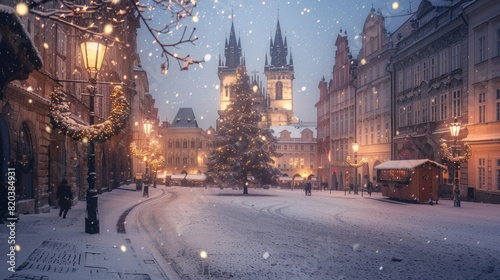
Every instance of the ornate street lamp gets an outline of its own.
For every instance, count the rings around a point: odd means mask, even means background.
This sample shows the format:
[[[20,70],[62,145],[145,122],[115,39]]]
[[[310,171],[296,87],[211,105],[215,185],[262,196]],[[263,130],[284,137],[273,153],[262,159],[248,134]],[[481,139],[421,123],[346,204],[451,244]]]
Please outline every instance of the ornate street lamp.
[[[82,53],[84,60],[84,65],[89,73],[91,80],[96,80],[98,71],[101,69],[104,58],[107,48],[107,46],[95,40],[92,40],[81,43],[81,47]]]
[[[357,158],[357,154],[359,150],[359,145],[357,142],[353,142],[355,143],[352,143],[352,147],[354,155],[354,163],[351,159],[350,156],[347,156],[346,161],[348,164],[350,166],[355,168],[355,177],[354,181],[355,187],[355,194],[357,194],[356,190],[358,182],[358,171],[357,169],[367,163],[369,161],[365,158],[363,158],[358,162]],[[363,193],[362,191],[362,195],[363,197]]]
[[[148,197],[149,195],[149,163],[148,165],[149,160],[152,160],[145,157],[145,170],[144,183],[144,187],[143,196],[147,195]],[[152,126],[153,126],[152,122],[148,119],[146,119],[143,124],[144,132],[146,136],[148,144],[149,146],[149,136],[152,130]]]
[[[125,127],[130,111],[130,107],[120,86],[115,87],[110,97],[112,102],[111,115],[103,122],[95,126],[95,98],[97,89],[96,84],[121,85],[124,83],[106,82],[97,82],[97,76],[102,66],[107,46],[97,40],[98,38],[91,37],[86,41],[81,44],[81,48],[84,65],[89,75],[89,79],[85,81],[81,80],[69,80],[53,79],[58,83],[62,82],[77,83],[88,83],[89,107],[89,125],[83,125],[75,121],[71,116],[69,106],[64,93],[61,88],[56,88],[50,97],[51,103],[49,115],[51,123],[54,127],[60,130],[59,133],[66,135],[76,141],[88,142],[88,174],[87,181],[88,183],[85,228],[85,232],[91,234],[99,233],[98,204],[96,185],[95,154],[95,149],[94,142],[102,143],[111,137],[117,134]]]
[[[465,162],[472,156],[472,151],[470,147],[467,143],[464,144],[464,148],[465,154],[461,156],[459,155],[458,138],[461,128],[461,126],[456,117],[453,123],[450,124],[450,133],[453,138],[453,146],[450,153],[450,151],[446,143],[442,143],[440,146],[441,151],[444,157],[445,158],[453,163],[453,191],[454,207],[461,207],[460,202],[460,175],[459,177],[460,163]]]
[[[94,40],[90,40],[82,43],[81,46],[84,64],[90,76],[88,89],[89,93],[89,107],[90,111],[89,116],[89,125],[94,125],[95,121],[95,101],[97,78],[98,71],[101,69],[104,57],[107,47],[104,45]],[[95,188],[96,179],[95,162],[95,150],[94,141],[90,138],[88,148],[88,176],[87,180],[89,187],[87,191],[86,208],[87,208],[85,224],[85,232],[91,234],[99,233],[98,202],[97,191]]]

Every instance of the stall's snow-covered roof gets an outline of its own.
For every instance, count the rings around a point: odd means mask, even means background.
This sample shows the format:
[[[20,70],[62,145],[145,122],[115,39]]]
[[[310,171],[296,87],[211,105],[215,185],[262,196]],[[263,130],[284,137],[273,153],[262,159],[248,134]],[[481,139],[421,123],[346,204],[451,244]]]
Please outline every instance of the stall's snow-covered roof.
[[[414,160],[398,160],[388,161],[380,164],[374,167],[374,169],[412,169],[422,165],[426,163],[430,163],[444,169],[446,169],[446,167],[434,161],[427,159],[416,159]]]

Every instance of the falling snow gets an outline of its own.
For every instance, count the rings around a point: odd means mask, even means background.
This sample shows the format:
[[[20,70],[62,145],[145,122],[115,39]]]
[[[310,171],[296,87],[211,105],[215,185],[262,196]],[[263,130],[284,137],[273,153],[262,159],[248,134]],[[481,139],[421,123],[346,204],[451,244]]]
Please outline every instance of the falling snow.
[[[223,56],[225,39],[228,35],[232,21],[234,21],[236,33],[241,39],[242,49],[248,71],[258,71],[262,77],[266,52],[269,56],[269,38],[274,35],[278,16],[283,33],[287,36],[289,50],[293,56],[295,69],[294,92],[295,115],[300,119],[307,121],[316,121],[316,112],[314,104],[320,96],[317,86],[322,77],[330,80],[335,54],[335,40],[341,29],[347,32],[352,52],[357,55],[361,47],[361,40],[358,36],[371,8],[380,9],[384,15],[388,16],[386,23],[389,31],[394,30],[406,17],[399,17],[409,12],[410,4],[414,11],[421,0],[413,0],[401,2],[395,1],[352,0],[334,1],[273,1],[209,0],[198,2],[199,21],[186,23],[190,27],[196,27],[196,34],[199,38],[195,45],[183,45],[178,54],[189,54],[193,58],[206,60],[203,66],[194,66],[188,71],[179,71],[173,64],[167,76],[162,75],[158,64],[160,54],[156,44],[151,44],[151,39],[145,30],[139,31],[138,44],[143,67],[148,73],[151,93],[158,103],[160,120],[172,120],[180,106],[192,107],[197,116],[205,115],[198,123],[203,128],[214,126],[219,106],[219,80],[217,74],[219,55]]]

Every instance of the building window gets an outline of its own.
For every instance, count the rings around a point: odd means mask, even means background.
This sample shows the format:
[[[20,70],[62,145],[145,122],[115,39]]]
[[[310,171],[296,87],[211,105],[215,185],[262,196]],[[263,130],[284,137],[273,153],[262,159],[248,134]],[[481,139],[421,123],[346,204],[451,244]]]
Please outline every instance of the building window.
[[[377,126],[377,144],[380,144],[381,142],[381,126],[379,123]]]
[[[431,108],[430,121],[433,122],[437,120],[437,98],[431,98]]]
[[[282,81],[281,83],[280,81],[276,83],[276,100],[282,100],[283,98],[283,86]]]
[[[452,116],[455,117],[460,117],[461,115],[461,91],[459,90],[454,90],[452,93]]]
[[[419,86],[421,82],[420,69],[420,64],[418,64],[415,66],[414,77],[415,80],[414,83],[415,86]]]
[[[496,164],[496,190],[499,191],[500,191],[500,159],[497,159]]]
[[[459,45],[456,45],[452,47],[451,52],[451,69],[452,71],[457,69],[460,68],[459,57]]]
[[[496,121],[500,121],[500,89],[497,89],[496,92]]]
[[[390,137],[389,130],[389,124],[390,123],[386,122],[385,127],[385,141],[387,144],[390,140],[389,135]]]
[[[404,82],[405,83],[404,86],[405,89],[411,88],[413,86],[411,78],[411,71],[410,69],[406,69],[406,78]]]
[[[485,123],[486,121],[486,93],[480,93],[479,96],[479,102],[478,115],[479,113],[478,119],[479,123]]]
[[[400,72],[398,76],[398,86],[399,92],[402,92],[404,89],[404,79],[403,72]]]
[[[408,105],[406,109],[407,117],[407,124],[409,125],[413,125],[413,109],[411,104],[409,105]]]
[[[485,162],[486,162],[485,158],[479,158],[478,161],[478,188],[480,189],[484,189],[486,185],[486,169]]]
[[[422,122],[426,123],[427,122],[429,121],[429,116],[428,101],[426,100],[425,99],[422,103]]]
[[[434,79],[436,77],[437,73],[437,64],[436,59],[437,61],[436,57],[432,57],[434,58],[431,58],[430,63],[430,79]]]
[[[477,60],[478,58],[477,64],[486,60],[486,36],[484,35],[480,37],[479,36],[477,43]]]
[[[440,73],[438,74],[442,75],[448,72],[448,67],[447,54],[447,50],[444,50],[444,51],[440,53],[440,70],[439,68]]]
[[[405,109],[404,107],[400,107],[399,110],[399,127],[403,127],[406,126],[406,119],[405,121],[406,114]]]
[[[421,115],[421,102],[416,102],[414,108],[414,120],[415,124],[418,124],[422,122]]]
[[[499,27],[496,31],[496,55],[499,56],[500,56],[500,29]]]
[[[429,73],[428,64],[426,60],[425,63],[424,61],[422,65],[423,73],[423,80],[425,81],[429,81]]]
[[[444,94],[440,96],[440,120],[446,120],[447,118],[447,94]]]
[[[375,143],[374,140],[374,128],[372,125],[370,129],[371,131],[370,140],[370,144],[374,144]]]

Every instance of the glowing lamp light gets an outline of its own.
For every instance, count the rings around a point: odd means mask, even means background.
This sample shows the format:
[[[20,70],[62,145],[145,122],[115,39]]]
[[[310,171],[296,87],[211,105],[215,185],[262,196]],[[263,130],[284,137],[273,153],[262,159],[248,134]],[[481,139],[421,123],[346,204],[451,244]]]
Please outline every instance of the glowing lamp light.
[[[150,120],[146,120],[143,125],[144,131],[147,136],[151,133],[152,127],[152,122]]]
[[[91,77],[96,80],[98,71],[101,69],[104,58],[105,53],[107,49],[107,46],[101,43],[94,41],[89,41],[81,43],[81,48],[84,60],[84,65]]]
[[[353,152],[356,153],[359,151],[359,144],[355,142],[352,144],[352,146]]]
[[[450,124],[450,132],[453,137],[457,137],[459,134],[461,128],[459,123],[458,122],[457,118],[455,118],[453,123]]]

